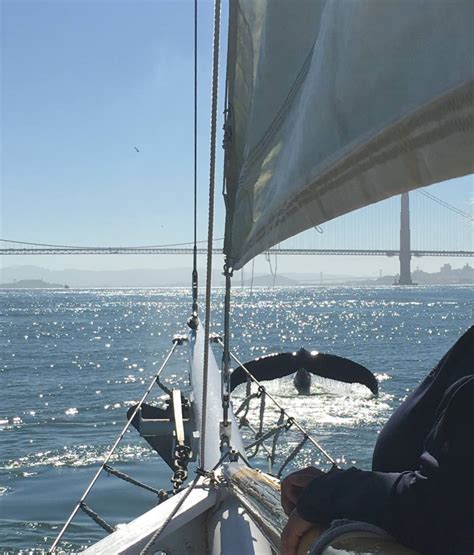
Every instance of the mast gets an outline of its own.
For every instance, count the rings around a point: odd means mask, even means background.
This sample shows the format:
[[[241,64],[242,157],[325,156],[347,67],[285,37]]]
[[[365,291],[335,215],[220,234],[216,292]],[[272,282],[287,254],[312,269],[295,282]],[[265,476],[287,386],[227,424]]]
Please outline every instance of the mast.
[[[398,285],[412,285],[411,272],[410,268],[411,256],[410,233],[410,223],[409,200],[409,192],[401,194],[400,230],[400,253],[399,257],[400,263],[400,275]]]

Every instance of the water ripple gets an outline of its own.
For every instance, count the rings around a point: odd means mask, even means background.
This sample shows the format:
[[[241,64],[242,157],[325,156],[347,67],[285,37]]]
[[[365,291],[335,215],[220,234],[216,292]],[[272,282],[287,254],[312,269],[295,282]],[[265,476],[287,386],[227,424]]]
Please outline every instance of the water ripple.
[[[127,409],[138,400],[170,348],[172,335],[185,332],[191,304],[187,289],[97,289],[42,291],[4,291],[0,300],[0,385],[3,391],[0,412],[0,492],[3,514],[8,514],[9,521],[0,520],[0,546],[10,552],[24,553],[44,549],[65,513],[70,510],[125,423]],[[377,432],[393,410],[419,382],[472,321],[472,287],[373,288],[331,287],[305,288],[235,289],[233,293],[231,346],[235,353],[243,362],[267,353],[290,351],[303,347],[350,358],[374,371],[380,383],[380,394],[376,399],[361,386],[336,386],[315,380],[311,397],[296,396],[290,377],[268,385],[270,391],[341,464],[355,464],[368,469]],[[114,456],[115,464],[130,465],[136,471],[148,472],[147,477],[167,485],[170,471],[132,429]],[[161,378],[170,386],[189,391],[187,350],[179,349]],[[78,522],[69,533],[75,550],[98,538],[88,522]],[[97,499],[107,513],[125,506],[114,497],[122,492],[120,481],[106,480],[107,495]],[[213,291],[213,332],[222,333],[223,291]],[[301,438],[293,428],[286,432],[277,457],[282,461]],[[292,465],[326,464],[318,452],[302,450]],[[280,413],[275,410],[266,413],[264,427],[271,426]],[[58,489],[58,508],[45,498]],[[254,405],[248,418],[257,423],[260,408]],[[134,506],[138,513],[148,506],[140,497]],[[151,397],[157,403],[163,401],[163,391],[156,390]],[[235,404],[243,399],[244,387],[236,391]],[[258,456],[257,465],[266,469],[266,457]],[[126,489],[128,503],[134,493]]]

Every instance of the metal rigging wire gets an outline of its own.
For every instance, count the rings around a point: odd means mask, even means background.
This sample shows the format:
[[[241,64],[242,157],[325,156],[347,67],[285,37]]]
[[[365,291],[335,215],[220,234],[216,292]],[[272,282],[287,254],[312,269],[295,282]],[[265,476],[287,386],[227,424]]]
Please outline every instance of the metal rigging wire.
[[[119,443],[120,443],[131,424],[153,387],[157,382],[160,375],[166,366],[169,360],[178,346],[178,342],[174,342],[159,370],[154,376],[147,389],[133,411],[126,424],[120,433],[109,452],[86,489],[61,530],[57,536],[48,552],[50,554],[54,553],[59,542],[75,516],[84,503],[91,490],[108,463]]]
[[[336,466],[338,465],[335,460],[294,418],[290,416],[284,407],[276,400],[274,396],[269,393],[259,380],[256,379],[250,371],[246,368],[245,364],[240,361],[236,355],[231,352],[230,356],[245,372],[250,380],[257,385],[260,391],[265,391],[265,394],[279,410],[283,412],[288,419],[290,420],[292,425],[296,427],[321,454],[325,456],[330,463]],[[224,346],[222,340],[218,339],[217,342],[223,349]]]
[[[197,97],[198,93],[197,84],[197,52],[198,48],[197,29],[198,13],[197,0],[195,0],[194,3],[194,146],[194,150],[193,154],[194,158],[194,173],[193,177],[194,181],[194,216],[193,214],[194,232],[193,259],[192,282],[192,297],[193,301],[192,306],[192,315],[196,320],[198,313],[198,282],[197,259]]]

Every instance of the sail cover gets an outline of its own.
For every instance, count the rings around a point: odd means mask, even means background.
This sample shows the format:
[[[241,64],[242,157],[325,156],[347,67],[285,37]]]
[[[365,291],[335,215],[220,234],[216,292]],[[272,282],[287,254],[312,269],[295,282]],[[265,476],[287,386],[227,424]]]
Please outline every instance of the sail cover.
[[[226,127],[226,199],[227,213],[225,251],[237,270],[257,254],[297,233],[351,211],[403,192],[473,172],[474,4],[473,0],[230,0],[227,84],[228,112]]]

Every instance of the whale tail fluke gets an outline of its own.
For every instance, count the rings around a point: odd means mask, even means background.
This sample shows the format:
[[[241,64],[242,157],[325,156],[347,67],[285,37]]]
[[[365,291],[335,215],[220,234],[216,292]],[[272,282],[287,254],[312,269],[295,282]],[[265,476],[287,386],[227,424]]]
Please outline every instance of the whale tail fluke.
[[[358,383],[367,387],[374,395],[378,395],[378,382],[373,373],[365,367],[347,358],[325,353],[321,353],[314,351],[310,352],[302,347],[299,351],[293,352],[270,354],[250,361],[242,365],[259,381],[272,380],[294,374],[301,370],[305,370],[307,374],[300,372],[295,378],[301,386],[302,392],[307,390],[304,384],[306,378],[313,374],[317,376],[351,384]],[[231,390],[247,380],[247,374],[241,365],[231,373]],[[295,387],[299,390],[299,386],[295,382]]]

